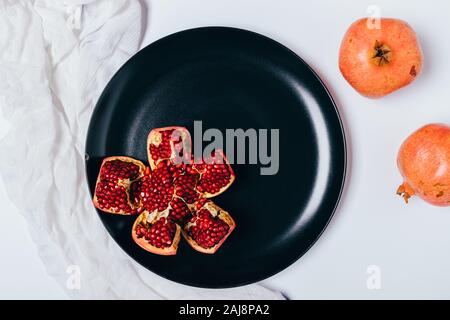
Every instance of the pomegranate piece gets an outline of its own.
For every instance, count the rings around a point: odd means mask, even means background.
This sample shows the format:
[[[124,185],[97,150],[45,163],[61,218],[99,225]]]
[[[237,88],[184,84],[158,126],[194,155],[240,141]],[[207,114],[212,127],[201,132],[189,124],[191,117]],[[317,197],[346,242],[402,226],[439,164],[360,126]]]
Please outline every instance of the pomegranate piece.
[[[170,202],[169,217],[171,219],[175,222],[182,225],[191,217],[191,210],[184,200],[178,197],[174,197],[174,199]]]
[[[450,206],[450,127],[442,124],[429,124],[416,131],[405,140],[401,146],[398,155],[397,161],[399,169],[404,179],[404,181],[396,191],[407,203],[411,196],[416,195],[432,205],[441,206]]]
[[[168,160],[172,163],[179,164],[188,162],[191,157],[191,139],[189,131],[183,127],[177,127],[168,127],[153,129],[149,134],[147,140],[147,144],[148,160],[153,171],[161,161]]]
[[[136,195],[134,202],[140,203],[141,210],[145,210],[151,213],[168,213],[168,218],[180,224],[184,223],[191,211],[185,199],[193,203],[192,199],[198,197],[194,189],[195,185],[195,177],[186,179],[184,174],[176,178],[178,170],[172,170],[174,167],[167,161],[163,161],[158,164],[157,168],[153,171],[151,175],[145,175],[135,183],[140,184],[138,188],[136,185],[136,192],[132,193]],[[176,183],[177,179],[183,182]]]
[[[129,157],[118,156],[116,157],[108,157],[103,160],[97,180],[93,200],[94,206],[103,211],[115,214],[129,215],[136,213],[137,207],[137,203],[133,202],[130,196],[130,187],[134,181],[138,179],[144,174],[145,166],[142,162]]]
[[[175,188],[175,195],[181,198],[188,204],[192,204],[196,202],[200,197],[200,193],[196,189],[197,184],[200,178],[200,174],[196,172],[192,173],[185,172],[184,174],[177,177],[174,182]]]
[[[143,177],[141,177],[136,180],[132,182],[131,181],[129,192],[129,198],[131,206],[132,206],[139,209],[142,207],[140,193],[141,193],[142,185],[142,181]]]
[[[177,251],[180,238],[181,229],[178,224],[167,218],[167,215],[154,213],[151,214],[144,210],[138,217],[134,223],[132,230],[132,238],[140,247],[147,251],[160,255],[175,255]]]
[[[212,198],[222,193],[229,188],[234,181],[235,175],[227,159],[222,150],[216,150],[214,154],[200,162],[196,161],[192,166],[192,170],[198,173],[200,176],[199,180],[196,186],[196,190],[202,194],[207,198]]]
[[[153,171],[151,175],[145,175],[142,179],[142,183],[140,193],[143,208],[151,212],[158,211],[156,212],[161,212],[167,209],[174,196],[175,188],[174,183],[174,179],[167,162],[160,162],[157,168]]]
[[[229,213],[220,208],[211,201],[205,201],[205,199],[201,199],[196,205],[197,211],[185,225],[182,231],[183,236],[187,241],[191,247],[200,252],[210,254],[214,254],[220,247],[235,228],[235,223]]]

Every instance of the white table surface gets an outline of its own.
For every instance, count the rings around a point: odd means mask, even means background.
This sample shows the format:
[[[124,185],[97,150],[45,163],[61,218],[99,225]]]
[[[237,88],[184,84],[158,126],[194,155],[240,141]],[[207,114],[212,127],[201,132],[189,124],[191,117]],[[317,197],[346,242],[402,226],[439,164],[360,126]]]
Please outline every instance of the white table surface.
[[[444,0],[424,1],[410,0],[394,1],[352,0],[290,1],[258,0],[235,1],[225,0],[206,1],[202,0],[146,0],[148,4],[145,45],[173,32],[193,27],[215,25],[240,27],[258,32],[277,40],[299,54],[322,78],[334,96],[344,121],[349,147],[350,168],[344,195],[332,222],[312,249],[293,265],[262,283],[270,287],[281,290],[287,297],[295,299],[312,298],[450,298],[450,208],[436,208],[414,198],[407,206],[394,193],[401,180],[396,167],[396,152],[403,139],[416,128],[431,122],[442,122],[450,124],[450,37],[450,2]],[[346,29],[356,19],[366,15],[367,7],[374,4],[378,5],[383,16],[402,18],[410,23],[419,35],[425,56],[424,72],[413,85],[380,100],[369,100],[358,95],[342,78],[337,65],[339,43]],[[0,298],[68,298],[53,279],[47,275],[29,235],[26,223],[7,198],[4,188],[0,183],[0,199],[2,215],[0,226]],[[372,265],[377,266],[381,273],[381,288],[369,290],[367,268]],[[0,115],[0,137],[7,131],[7,123]]]

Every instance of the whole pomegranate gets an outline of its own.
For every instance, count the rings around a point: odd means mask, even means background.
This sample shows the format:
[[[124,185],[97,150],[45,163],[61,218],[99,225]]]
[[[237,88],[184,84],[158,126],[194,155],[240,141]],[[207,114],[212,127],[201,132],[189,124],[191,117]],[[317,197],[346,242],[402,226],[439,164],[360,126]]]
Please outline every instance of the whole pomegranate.
[[[422,69],[423,57],[419,42],[414,31],[406,22],[397,19],[381,18],[377,23],[367,19],[359,19],[350,26],[342,41],[339,54],[339,68],[344,77],[354,89],[364,96],[372,98],[382,97],[411,83],[420,73]]]
[[[450,206],[450,127],[443,124],[429,124],[416,131],[405,140],[401,146],[399,151],[397,160],[399,169],[404,179],[404,183],[398,188],[397,193],[403,197],[407,203],[411,196],[416,195],[433,205],[440,206]]]

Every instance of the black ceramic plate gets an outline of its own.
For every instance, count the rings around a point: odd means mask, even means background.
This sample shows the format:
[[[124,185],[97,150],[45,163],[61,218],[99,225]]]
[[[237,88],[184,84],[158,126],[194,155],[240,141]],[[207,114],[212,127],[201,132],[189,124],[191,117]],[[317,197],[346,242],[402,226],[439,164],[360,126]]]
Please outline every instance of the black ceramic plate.
[[[131,239],[131,228],[136,216],[121,216],[98,212],[100,218],[115,241],[135,260],[150,270],[170,280],[189,285],[214,288],[239,286],[262,280],[286,268],[308,250],[321,234],[330,220],[339,200],[344,181],[346,168],[346,151],[343,129],[335,104],[321,81],[305,62],[288,49],[273,40],[252,32],[232,28],[208,27],[179,32],[152,43],[134,56],[120,69],[106,87],[98,102],[89,127],[86,150],[86,163],[89,188],[93,192],[101,161],[106,156],[125,155],[146,161],[146,136],[152,128],[175,125],[187,127],[193,133],[193,120],[203,120],[203,129],[217,128],[223,131],[227,128],[280,129],[280,161],[278,175],[260,176],[260,165],[233,165],[236,175],[236,182],[214,201],[234,217],[238,226],[216,254],[207,255],[196,252],[182,239],[177,256],[158,256],[140,249]]]

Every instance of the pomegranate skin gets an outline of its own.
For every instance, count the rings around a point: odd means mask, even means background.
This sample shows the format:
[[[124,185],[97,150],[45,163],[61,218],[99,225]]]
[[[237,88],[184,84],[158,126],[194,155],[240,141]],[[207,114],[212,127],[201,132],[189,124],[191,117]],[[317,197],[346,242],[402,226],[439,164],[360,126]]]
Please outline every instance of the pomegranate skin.
[[[450,127],[443,124],[429,124],[416,131],[407,138],[401,146],[398,155],[397,162],[400,172],[404,179],[404,182],[397,191],[398,194],[403,196],[407,203],[410,196],[416,195],[432,205],[439,206],[450,206]]]
[[[380,18],[380,28],[369,27],[367,17],[356,21],[348,29],[342,41],[339,54],[339,67],[343,76],[352,87],[363,96],[371,98],[380,98],[409,84],[416,79],[422,70],[423,58],[421,47],[414,31],[406,22],[396,19]],[[376,47],[380,49],[378,57]]]

